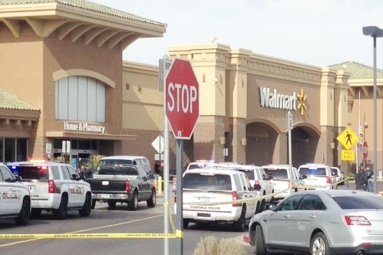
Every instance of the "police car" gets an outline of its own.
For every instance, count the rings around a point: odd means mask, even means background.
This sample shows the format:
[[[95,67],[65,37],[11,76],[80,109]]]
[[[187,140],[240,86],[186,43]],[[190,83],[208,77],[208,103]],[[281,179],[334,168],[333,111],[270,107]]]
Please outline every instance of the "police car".
[[[42,160],[33,160],[29,161],[8,163],[7,165],[14,174],[22,178],[21,182],[29,187],[31,198],[31,213],[33,217],[39,216],[43,210],[53,213],[57,218],[62,220],[66,218],[68,211],[78,210],[80,215],[86,217],[90,215],[91,211],[91,191],[90,184],[81,179],[76,171],[71,165],[67,164]]]
[[[30,217],[31,209],[31,202],[30,193],[28,187],[24,185],[19,182],[20,177],[15,177],[7,167],[5,164],[0,163],[0,218],[14,218],[18,225],[27,225],[29,221]]]

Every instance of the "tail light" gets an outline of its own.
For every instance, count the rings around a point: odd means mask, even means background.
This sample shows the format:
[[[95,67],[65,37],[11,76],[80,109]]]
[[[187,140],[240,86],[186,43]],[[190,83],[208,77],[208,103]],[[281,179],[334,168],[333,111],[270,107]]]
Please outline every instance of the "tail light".
[[[237,191],[232,191],[232,198],[233,202],[234,200],[238,200],[238,195]],[[232,205],[233,207],[237,207],[239,205],[237,203],[233,203]]]
[[[132,192],[131,191],[131,185],[129,181],[127,180],[125,184],[125,191],[128,193]]]
[[[254,190],[259,191],[261,190],[261,186],[259,182],[260,181],[255,181],[254,186]]]
[[[328,175],[326,178],[326,183],[332,184],[331,183],[331,179]]]
[[[177,197],[178,196],[174,195],[174,203],[178,202],[177,201]]]
[[[48,192],[51,193],[56,193],[56,186],[54,181],[53,180],[49,180],[48,183]]]
[[[345,216],[345,220],[347,225],[366,226],[370,226],[371,224],[367,219],[366,217],[362,216]]]

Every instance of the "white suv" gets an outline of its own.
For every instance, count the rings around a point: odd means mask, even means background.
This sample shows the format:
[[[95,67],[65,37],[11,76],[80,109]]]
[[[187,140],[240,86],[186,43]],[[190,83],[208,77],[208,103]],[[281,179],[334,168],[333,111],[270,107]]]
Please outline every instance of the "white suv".
[[[281,200],[295,192],[296,192],[300,189],[304,189],[302,187],[304,183],[300,178],[298,171],[295,167],[291,167],[291,171],[289,165],[283,164],[269,164],[262,167],[270,179],[275,193],[279,193],[272,198],[273,202]]]
[[[0,163],[0,218],[9,218],[13,217],[18,225],[27,225],[29,221],[30,217],[31,209],[31,202],[30,193],[28,187],[18,182],[20,179],[20,177],[15,177],[8,168],[4,164]]]
[[[31,194],[32,216],[36,217],[40,215],[42,210],[51,211],[59,219],[66,219],[68,210],[78,210],[81,217],[82,216],[89,216],[91,212],[91,196],[92,196],[90,184],[82,180],[71,165],[60,163],[41,160],[8,163],[8,166],[13,173],[22,178],[22,183],[28,185]]]
[[[255,212],[255,200],[258,195],[254,190],[245,174],[236,170],[228,170],[227,167],[221,167],[217,166],[216,168],[210,168],[196,169],[185,171],[183,175],[183,225],[185,229],[188,227],[189,222],[202,223],[217,223],[221,222],[226,223],[233,223],[234,230],[243,232],[246,225]],[[243,199],[250,199],[241,203],[237,203],[234,201]],[[175,213],[177,208],[175,203],[174,208]],[[220,202],[228,202],[223,204]]]
[[[307,187],[307,189],[336,189],[336,180],[335,176],[332,175],[332,172],[330,166],[324,164],[308,163],[310,164],[306,164],[299,166],[298,170],[301,175],[303,178]]]
[[[267,176],[267,175],[262,167],[253,165],[237,165],[236,170],[240,171],[246,174],[249,179],[250,183],[254,188],[254,189],[258,194],[260,196],[267,196],[261,200],[257,201],[256,208],[256,213],[260,213],[266,209],[266,203],[269,203],[271,199],[271,194],[274,193],[273,185]]]

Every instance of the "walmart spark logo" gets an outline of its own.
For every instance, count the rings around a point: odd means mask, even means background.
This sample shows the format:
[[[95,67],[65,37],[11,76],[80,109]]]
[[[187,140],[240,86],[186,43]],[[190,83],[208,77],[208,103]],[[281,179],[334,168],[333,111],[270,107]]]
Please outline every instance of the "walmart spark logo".
[[[300,115],[304,115],[304,114],[307,110],[307,105],[306,107],[305,101],[307,100],[307,96],[304,92],[303,89],[301,89],[299,94],[297,95],[298,103],[297,109],[300,113]]]

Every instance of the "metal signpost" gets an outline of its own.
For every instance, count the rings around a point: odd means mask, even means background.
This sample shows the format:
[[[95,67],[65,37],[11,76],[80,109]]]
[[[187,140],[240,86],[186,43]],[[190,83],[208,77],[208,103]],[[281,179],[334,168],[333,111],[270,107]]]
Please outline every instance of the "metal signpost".
[[[164,139],[163,137],[164,143],[164,159],[163,157],[164,162],[163,177],[164,183],[163,188],[164,186],[164,234],[168,235],[169,231],[169,130],[165,104],[166,100],[166,91],[164,91],[165,78],[170,68],[172,62],[167,56],[163,56],[165,57],[159,61],[159,91],[164,92],[163,102],[164,102],[163,112],[164,118]],[[166,236],[164,239],[164,255],[169,255],[169,240]]]
[[[292,170],[292,152],[291,131],[293,128],[293,116],[291,112],[289,110],[286,116],[287,123],[288,135],[288,147],[289,163],[290,173]]]
[[[166,115],[169,121],[170,126],[177,143],[176,152],[176,178],[177,182],[176,193],[177,198],[176,219],[177,255],[183,255],[183,180],[182,176],[183,172],[183,140],[187,140],[191,138],[199,115],[199,85],[190,62],[189,60],[179,58],[175,58],[166,77],[165,86],[165,103]]]

